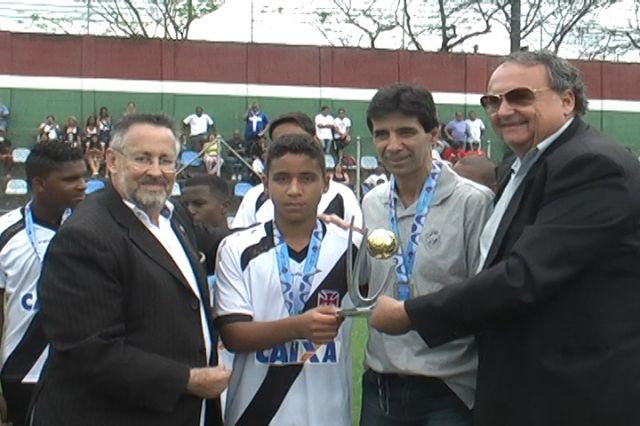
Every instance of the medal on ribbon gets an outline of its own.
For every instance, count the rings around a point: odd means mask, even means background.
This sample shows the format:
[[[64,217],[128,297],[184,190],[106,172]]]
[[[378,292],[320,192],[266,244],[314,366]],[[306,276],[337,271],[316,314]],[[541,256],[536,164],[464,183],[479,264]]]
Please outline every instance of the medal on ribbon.
[[[396,277],[395,295],[398,300],[405,301],[409,299],[412,295],[411,275],[413,270],[421,233],[425,222],[439,176],[441,171],[437,164],[434,162],[428,177],[423,184],[416,207],[416,211],[412,222],[408,241],[405,248],[400,240],[399,246],[394,256]],[[389,222],[392,232],[396,235],[399,240],[400,235],[398,225],[397,211],[398,197],[396,181],[393,175],[390,182],[389,199]]]
[[[302,312],[307,301],[310,296],[314,276],[317,272],[317,265],[321,244],[323,238],[322,225],[319,220],[316,220],[316,225],[312,233],[304,265],[301,279],[296,283],[292,272],[291,271],[288,247],[274,221],[273,226],[274,241],[276,248],[277,265],[279,274],[284,303],[290,316],[296,315]]]

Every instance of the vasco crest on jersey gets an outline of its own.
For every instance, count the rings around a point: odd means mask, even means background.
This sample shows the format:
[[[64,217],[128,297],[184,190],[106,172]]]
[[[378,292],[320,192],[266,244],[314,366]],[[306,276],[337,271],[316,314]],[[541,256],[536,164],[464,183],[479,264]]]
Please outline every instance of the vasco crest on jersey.
[[[320,290],[318,293],[317,306],[336,306],[336,307],[340,306],[340,295],[338,291],[334,290]]]

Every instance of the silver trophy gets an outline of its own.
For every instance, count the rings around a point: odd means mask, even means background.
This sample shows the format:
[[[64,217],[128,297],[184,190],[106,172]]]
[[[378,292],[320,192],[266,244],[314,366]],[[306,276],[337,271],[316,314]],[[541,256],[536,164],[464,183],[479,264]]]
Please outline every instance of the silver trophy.
[[[396,253],[398,246],[398,241],[394,233],[386,229],[375,229],[370,234],[366,228],[363,229],[363,237],[361,242],[354,262],[349,261],[353,259],[352,248],[352,241],[354,226],[354,219],[352,218],[349,229],[348,237],[347,260],[347,284],[350,297],[355,306],[354,308],[341,309],[338,314],[342,316],[365,316],[370,314],[375,305],[377,298],[385,291],[386,285],[381,286],[373,295],[366,297],[362,296],[359,289],[360,283],[360,274],[365,258],[365,252],[367,252],[373,257],[377,259],[387,259],[391,257]]]

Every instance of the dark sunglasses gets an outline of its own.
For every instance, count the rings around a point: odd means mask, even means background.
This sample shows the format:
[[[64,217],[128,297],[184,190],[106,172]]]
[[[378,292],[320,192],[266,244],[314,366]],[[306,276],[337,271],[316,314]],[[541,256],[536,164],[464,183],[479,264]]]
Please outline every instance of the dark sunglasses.
[[[525,87],[518,87],[520,88],[515,88],[501,94],[486,94],[480,98],[480,102],[485,111],[490,114],[496,112],[499,108],[504,98],[511,106],[527,106],[533,104],[536,98],[536,94],[544,91],[551,90],[551,88],[532,89]]]

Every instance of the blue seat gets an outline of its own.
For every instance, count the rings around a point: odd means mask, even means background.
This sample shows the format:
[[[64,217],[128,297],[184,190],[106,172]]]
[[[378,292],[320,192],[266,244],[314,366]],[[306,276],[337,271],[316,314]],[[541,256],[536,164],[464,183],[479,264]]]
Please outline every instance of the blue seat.
[[[362,169],[367,170],[375,170],[378,166],[378,162],[376,158],[376,157],[368,155],[364,156],[362,156],[360,160],[360,165]]]
[[[179,160],[180,165],[186,167],[196,167],[202,165],[202,159],[198,155],[196,151],[189,150],[185,150],[180,153]]]
[[[30,154],[30,150],[27,148],[14,148],[12,152],[12,158],[14,163],[25,163],[27,158]]]
[[[86,186],[85,193],[87,195],[105,188],[105,184],[102,180],[96,179],[91,179],[86,182]]]
[[[253,187],[249,182],[239,182],[235,184],[234,189],[234,196],[241,198],[247,193],[247,191]]]
[[[7,183],[5,190],[5,194],[10,195],[24,195],[28,193],[28,186],[26,180],[20,179],[10,179]]]
[[[335,160],[332,155],[328,154],[325,154],[325,168],[328,169],[334,169],[335,167]]]

